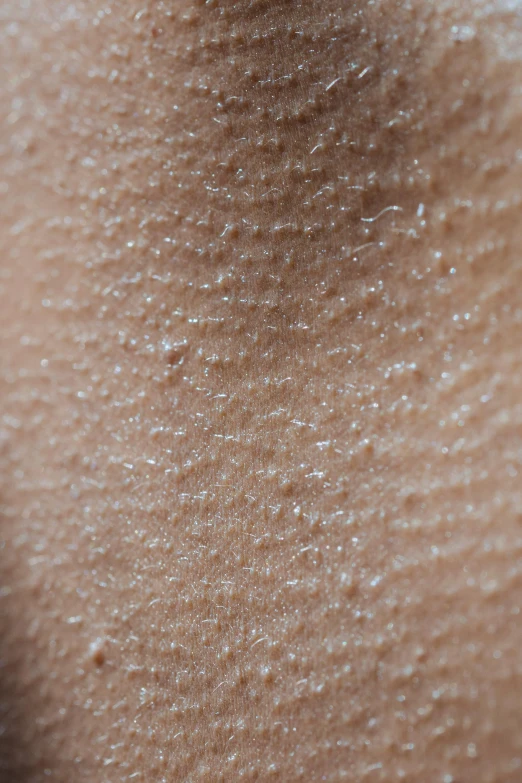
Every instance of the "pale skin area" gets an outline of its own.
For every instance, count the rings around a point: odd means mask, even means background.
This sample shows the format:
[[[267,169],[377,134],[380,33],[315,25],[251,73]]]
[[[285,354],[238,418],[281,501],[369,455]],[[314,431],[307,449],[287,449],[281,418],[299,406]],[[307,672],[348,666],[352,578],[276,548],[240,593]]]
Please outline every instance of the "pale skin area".
[[[410,781],[417,783],[505,783],[522,780],[521,689],[521,370],[522,28],[517,4],[400,2],[214,2],[131,0],[5,0],[0,7],[1,64],[0,221],[1,568],[0,779],[5,783],[163,781]]]

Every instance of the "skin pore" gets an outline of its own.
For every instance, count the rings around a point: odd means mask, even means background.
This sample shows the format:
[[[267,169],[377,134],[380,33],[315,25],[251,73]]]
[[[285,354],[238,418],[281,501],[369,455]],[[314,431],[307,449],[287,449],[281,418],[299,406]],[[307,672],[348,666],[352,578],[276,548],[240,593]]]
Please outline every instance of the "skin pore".
[[[0,213],[0,514],[0,779],[3,783],[269,781],[405,781],[429,783],[509,783],[522,777],[522,739],[520,735],[522,559],[520,472],[522,468],[520,204],[522,197],[521,11],[519,2],[364,2],[333,0],[4,0],[0,9],[1,64]]]

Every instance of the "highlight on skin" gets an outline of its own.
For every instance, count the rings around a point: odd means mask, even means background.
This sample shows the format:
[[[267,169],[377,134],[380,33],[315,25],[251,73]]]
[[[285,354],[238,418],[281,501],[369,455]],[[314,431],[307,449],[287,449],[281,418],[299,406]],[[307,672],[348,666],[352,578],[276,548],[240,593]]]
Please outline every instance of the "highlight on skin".
[[[521,489],[522,450],[520,261],[522,14],[520,2],[277,0],[4,0],[0,8],[0,245],[0,621],[0,780],[6,783],[268,781],[407,781],[429,783],[516,783],[522,776],[520,724]]]

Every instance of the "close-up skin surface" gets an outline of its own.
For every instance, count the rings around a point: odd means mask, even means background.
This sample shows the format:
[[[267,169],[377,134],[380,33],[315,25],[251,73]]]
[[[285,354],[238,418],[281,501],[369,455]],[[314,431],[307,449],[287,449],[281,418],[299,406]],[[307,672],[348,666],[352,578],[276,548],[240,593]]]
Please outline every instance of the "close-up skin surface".
[[[518,783],[522,780],[522,495],[522,259],[522,4],[517,0],[32,0],[0,1],[0,783],[187,783],[251,781],[309,782]]]

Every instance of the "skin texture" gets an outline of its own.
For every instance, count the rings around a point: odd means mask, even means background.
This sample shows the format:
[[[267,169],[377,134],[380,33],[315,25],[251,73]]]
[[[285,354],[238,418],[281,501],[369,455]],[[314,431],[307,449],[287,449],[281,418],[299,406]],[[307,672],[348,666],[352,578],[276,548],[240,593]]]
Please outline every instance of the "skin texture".
[[[4,0],[0,9],[1,53],[0,216],[0,322],[1,694],[0,779],[6,783],[168,781],[410,781],[430,783],[514,783],[522,778],[521,690],[521,354],[520,167],[522,163],[521,20],[518,3],[337,2],[333,0],[206,2]]]

